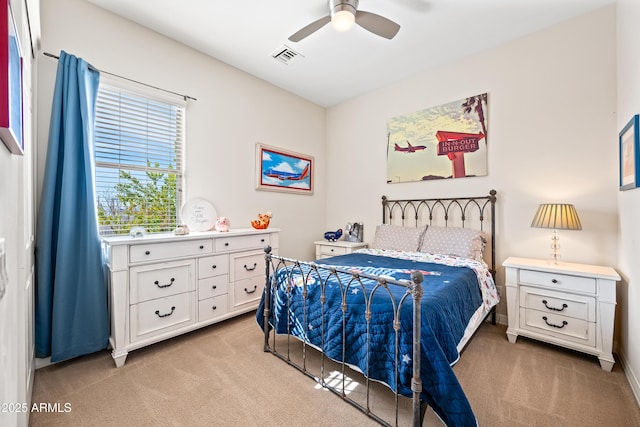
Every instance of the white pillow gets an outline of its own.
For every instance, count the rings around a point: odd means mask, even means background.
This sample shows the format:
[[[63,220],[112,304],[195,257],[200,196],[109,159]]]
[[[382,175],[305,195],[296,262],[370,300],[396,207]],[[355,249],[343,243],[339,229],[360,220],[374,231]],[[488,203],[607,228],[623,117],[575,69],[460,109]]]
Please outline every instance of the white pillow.
[[[429,226],[426,230],[421,240],[419,248],[419,252],[433,253],[447,255],[451,255],[478,260],[482,260],[486,239],[485,233],[481,231],[466,228],[454,227],[449,227]]]
[[[373,243],[371,247],[375,249],[380,249],[417,252],[419,246],[426,227],[406,227],[382,224],[377,226]]]

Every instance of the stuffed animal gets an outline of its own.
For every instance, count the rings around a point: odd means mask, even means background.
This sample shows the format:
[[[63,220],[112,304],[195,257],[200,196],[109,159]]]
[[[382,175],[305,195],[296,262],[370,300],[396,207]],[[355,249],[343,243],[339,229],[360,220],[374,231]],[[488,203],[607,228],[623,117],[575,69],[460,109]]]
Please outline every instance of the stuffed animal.
[[[324,233],[324,238],[329,241],[337,241],[341,237],[343,233],[343,229],[339,229],[335,231],[329,231]]]
[[[271,212],[267,212],[264,214],[258,214],[258,220],[251,220],[251,224],[253,228],[258,229],[264,229],[268,228],[270,221],[271,217],[273,216]]]
[[[228,218],[226,217],[218,217],[216,220],[215,226],[215,230],[221,232],[228,232],[230,228],[230,222]]]

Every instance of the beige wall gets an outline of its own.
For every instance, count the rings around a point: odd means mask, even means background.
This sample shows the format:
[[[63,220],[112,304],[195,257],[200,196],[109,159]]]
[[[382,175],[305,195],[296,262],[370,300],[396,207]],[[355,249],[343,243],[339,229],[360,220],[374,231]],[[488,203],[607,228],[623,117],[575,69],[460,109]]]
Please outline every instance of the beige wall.
[[[381,220],[380,196],[417,198],[453,195],[482,195],[493,189],[498,190],[497,239],[497,263],[511,256],[546,258],[549,254],[550,230],[529,228],[538,204],[546,202],[574,203],[584,226],[582,231],[561,232],[561,250],[564,261],[592,263],[617,266],[617,191],[615,7],[607,7],[504,45],[351,100],[328,110],[327,127],[327,158],[331,160],[331,168],[341,174],[327,174],[327,229],[358,218],[365,223],[365,240],[372,241],[375,227]],[[484,177],[409,183],[386,184],[386,120],[392,117],[449,102],[488,91],[489,174]],[[498,284],[504,296],[504,275],[501,267],[498,272]],[[503,303],[500,312],[507,314]]]
[[[636,189],[618,193],[618,205],[620,213],[618,234],[619,238],[619,271],[623,279],[618,288],[620,339],[620,344],[618,353],[625,363],[625,370],[637,398],[640,402],[640,311],[638,307],[640,299],[640,263],[638,259],[640,235],[640,190]],[[633,116],[640,113],[640,43],[637,33],[637,24],[640,19],[640,3],[635,0],[618,0],[617,11],[617,130],[622,129]]]
[[[42,51],[57,54],[62,50],[83,58],[99,69],[198,98],[188,103],[186,137],[186,198],[202,197],[211,201],[219,214],[230,218],[232,228],[247,228],[258,213],[270,210],[274,215],[271,225],[281,229],[280,254],[312,259],[314,251],[312,241],[322,236],[325,212],[325,194],[324,173],[325,113],[324,109],[265,82],[83,1],[77,0],[42,1]],[[314,196],[294,195],[254,190],[255,146],[257,142],[293,150],[314,156],[316,161]],[[40,68],[39,91],[41,101],[39,105],[39,128],[43,136],[47,134],[56,64],[55,60],[39,55]],[[47,141],[43,138],[39,142],[38,188],[40,189]]]

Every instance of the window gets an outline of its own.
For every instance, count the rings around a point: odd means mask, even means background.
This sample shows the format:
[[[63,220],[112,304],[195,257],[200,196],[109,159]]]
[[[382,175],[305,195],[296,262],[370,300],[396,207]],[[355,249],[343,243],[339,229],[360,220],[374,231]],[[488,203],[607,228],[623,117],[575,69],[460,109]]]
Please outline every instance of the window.
[[[95,140],[95,158],[96,162],[95,181],[100,231],[100,235],[111,235],[128,234],[132,226],[142,226],[148,233],[171,232],[177,225],[182,196],[184,123],[186,102],[177,97],[167,97],[162,93],[136,86],[132,89],[130,85],[101,76],[96,105]]]

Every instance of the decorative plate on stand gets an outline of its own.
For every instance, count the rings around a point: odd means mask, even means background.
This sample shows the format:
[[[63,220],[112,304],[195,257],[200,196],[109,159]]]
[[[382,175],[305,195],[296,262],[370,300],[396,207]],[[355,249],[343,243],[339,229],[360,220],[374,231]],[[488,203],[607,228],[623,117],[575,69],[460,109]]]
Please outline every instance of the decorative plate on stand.
[[[183,206],[181,212],[182,222],[188,226],[191,231],[206,231],[212,229],[214,226],[216,221],[217,215],[215,208],[209,201],[201,198],[194,198],[186,202]]]

